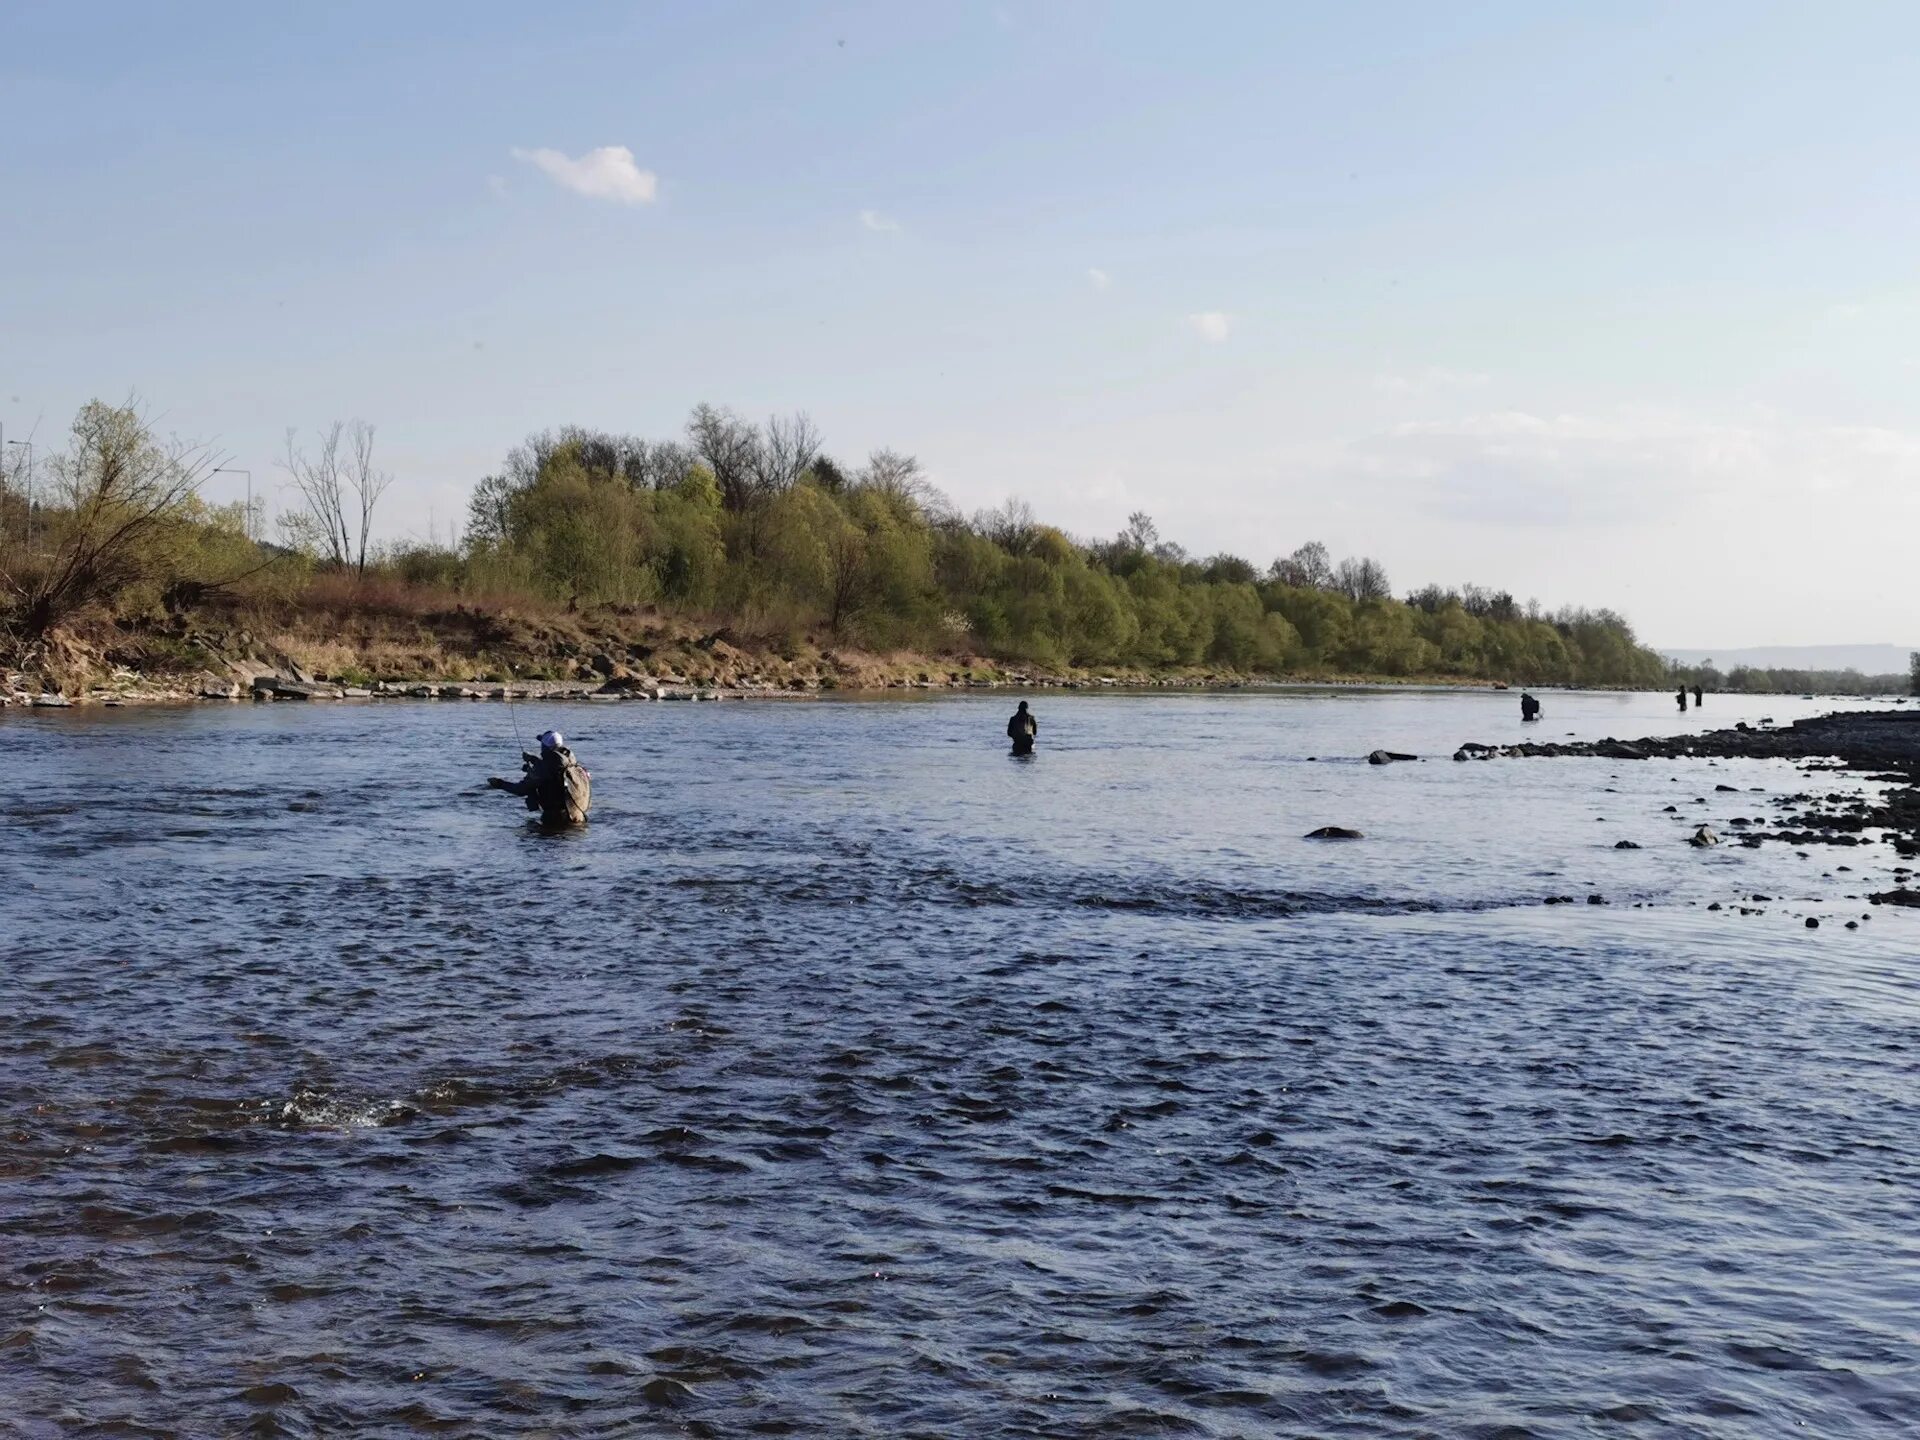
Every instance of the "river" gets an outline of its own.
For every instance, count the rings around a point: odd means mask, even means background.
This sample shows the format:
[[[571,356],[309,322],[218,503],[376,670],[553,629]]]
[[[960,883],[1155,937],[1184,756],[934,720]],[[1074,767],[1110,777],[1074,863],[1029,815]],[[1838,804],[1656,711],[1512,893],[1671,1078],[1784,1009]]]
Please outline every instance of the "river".
[[[1039,694],[1040,753],[1008,759],[1005,695],[708,705],[293,704],[11,715],[0,898],[0,1432],[6,1435],[909,1436],[1888,1436],[1920,1432],[1920,919],[1857,898],[1890,882],[1886,849],[1688,848],[1693,825],[1780,814],[1780,795],[1870,784],[1772,762],[1450,761],[1457,743],[1523,738],[1511,693]],[[1548,693],[1533,739],[1633,737],[1832,707],[1721,695],[1681,720],[1669,696]],[[478,782],[548,723],[563,727],[596,778],[592,826],[548,836]],[[1378,746],[1428,757],[1381,768],[1357,759]],[[1365,831],[1356,843],[1301,839],[1328,823]]]

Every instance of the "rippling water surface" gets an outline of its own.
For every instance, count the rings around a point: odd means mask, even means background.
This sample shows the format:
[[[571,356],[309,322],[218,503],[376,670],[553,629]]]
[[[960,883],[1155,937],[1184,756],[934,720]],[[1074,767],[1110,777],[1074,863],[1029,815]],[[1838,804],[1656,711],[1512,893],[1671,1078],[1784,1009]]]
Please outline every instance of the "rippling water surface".
[[[1686,848],[1693,824],[1778,815],[1777,796],[1867,783],[1766,762],[1448,761],[1459,741],[1520,738],[1511,695],[1040,696],[1041,754],[1006,758],[1003,696],[902,703],[521,707],[527,730],[559,722],[595,773],[595,823],[547,837],[478,778],[513,765],[515,717],[498,705],[273,706],[12,716],[0,887],[0,1433],[11,1435],[1886,1436],[1920,1433],[1920,920],[1857,899],[1888,882],[1884,849]],[[1550,695],[1539,739],[1679,729],[1668,697]],[[1710,697],[1708,722],[1807,713],[1809,704]],[[1355,760],[1377,745],[1434,757],[1384,768]],[[1360,843],[1304,842],[1323,823],[1362,828]]]

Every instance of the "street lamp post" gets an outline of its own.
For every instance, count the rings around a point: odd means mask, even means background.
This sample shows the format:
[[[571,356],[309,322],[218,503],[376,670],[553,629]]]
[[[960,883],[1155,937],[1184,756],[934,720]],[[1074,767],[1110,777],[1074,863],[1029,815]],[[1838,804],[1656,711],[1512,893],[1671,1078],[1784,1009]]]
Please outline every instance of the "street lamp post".
[[[251,542],[252,538],[252,505],[251,470],[234,467],[217,467],[212,473],[238,473],[246,477],[246,503],[244,527],[246,536]]]

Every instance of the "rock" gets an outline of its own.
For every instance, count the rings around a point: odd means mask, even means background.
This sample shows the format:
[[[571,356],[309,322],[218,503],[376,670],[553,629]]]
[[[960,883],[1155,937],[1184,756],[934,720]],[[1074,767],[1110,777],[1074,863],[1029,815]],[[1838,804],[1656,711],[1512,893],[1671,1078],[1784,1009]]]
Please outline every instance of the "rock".
[[[1381,749],[1376,749],[1367,756],[1368,763],[1375,765],[1383,765],[1399,761],[1413,761],[1417,759],[1416,755],[1388,751]]]
[[[1718,783],[1715,787],[1715,791],[1719,793],[1738,793],[1736,787]]]
[[[1719,902],[1713,902],[1706,908],[1710,911],[1720,911],[1725,907]]]
[[[276,680],[273,685],[273,698],[277,700],[306,700],[338,698],[340,693],[338,687],[312,682]],[[258,681],[254,691],[258,695]]]
[[[1617,842],[1614,847],[1617,850],[1637,850],[1643,847],[1632,841],[1623,839]]]
[[[1364,838],[1361,831],[1337,826],[1323,826],[1309,833],[1303,838],[1329,840],[1356,840]]]
[[[1719,845],[1720,841],[1716,833],[1708,826],[1702,824],[1690,838],[1688,843],[1697,848],[1706,848]]]
[[[1920,891],[1902,887],[1868,895],[1870,902],[1875,904],[1905,907],[1920,908]]]
[[[1605,905],[1607,903],[1604,896],[1597,893],[1587,895],[1586,903],[1591,906]]]
[[[37,708],[70,708],[72,703],[66,696],[51,692],[44,692],[35,696],[32,701],[32,707]]]
[[[1663,808],[1663,813],[1673,813],[1677,815],[1678,811],[1676,806],[1669,804]]]
[[[1542,903],[1546,905],[1559,905],[1572,903],[1572,897],[1561,895],[1551,895],[1544,898]]]
[[[1806,928],[1811,929],[1818,929],[1820,924],[1818,919],[1810,916],[1806,919],[1805,924]]]
[[[1455,762],[1463,762],[1467,761],[1472,757],[1463,749],[1456,751],[1452,757]]]

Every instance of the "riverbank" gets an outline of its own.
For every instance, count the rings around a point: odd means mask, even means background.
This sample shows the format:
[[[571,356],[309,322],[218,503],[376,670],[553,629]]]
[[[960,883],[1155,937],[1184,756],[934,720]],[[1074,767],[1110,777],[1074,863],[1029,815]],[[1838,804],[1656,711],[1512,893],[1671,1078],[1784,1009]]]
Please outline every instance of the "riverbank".
[[[1883,836],[1900,857],[1920,857],[1920,710],[1849,711],[1800,720],[1783,727],[1741,725],[1695,735],[1563,743],[1523,743],[1507,746],[1465,745],[1453,755],[1455,760],[1582,756],[1629,762],[1668,759],[1767,759],[1792,761],[1809,774],[1838,770],[1863,773],[1891,783],[1879,799],[1813,791],[1776,797],[1774,803],[1783,813],[1771,823],[1758,817],[1735,817],[1725,837],[1705,827],[1709,844],[1728,842],[1756,848],[1763,844],[1855,846]],[[1920,893],[1906,885],[1913,872],[1900,870],[1901,887],[1869,897],[1877,903],[1920,905]]]
[[[935,691],[1006,688],[1201,690],[1277,683],[1502,689],[1502,682],[1450,675],[1374,675],[1307,667],[1281,674],[1255,674],[1217,667],[1053,668],[994,658],[964,649],[939,654],[868,650],[836,643],[830,635],[752,635],[724,626],[709,628],[639,608],[604,607],[591,612],[540,614],[493,606],[457,606],[429,612],[374,608],[238,617],[210,610],[142,624],[106,623],[70,628],[0,667],[0,705],[134,704],[247,699],[291,700],[393,697],[455,699],[545,698],[566,700],[794,697],[834,692]]]

